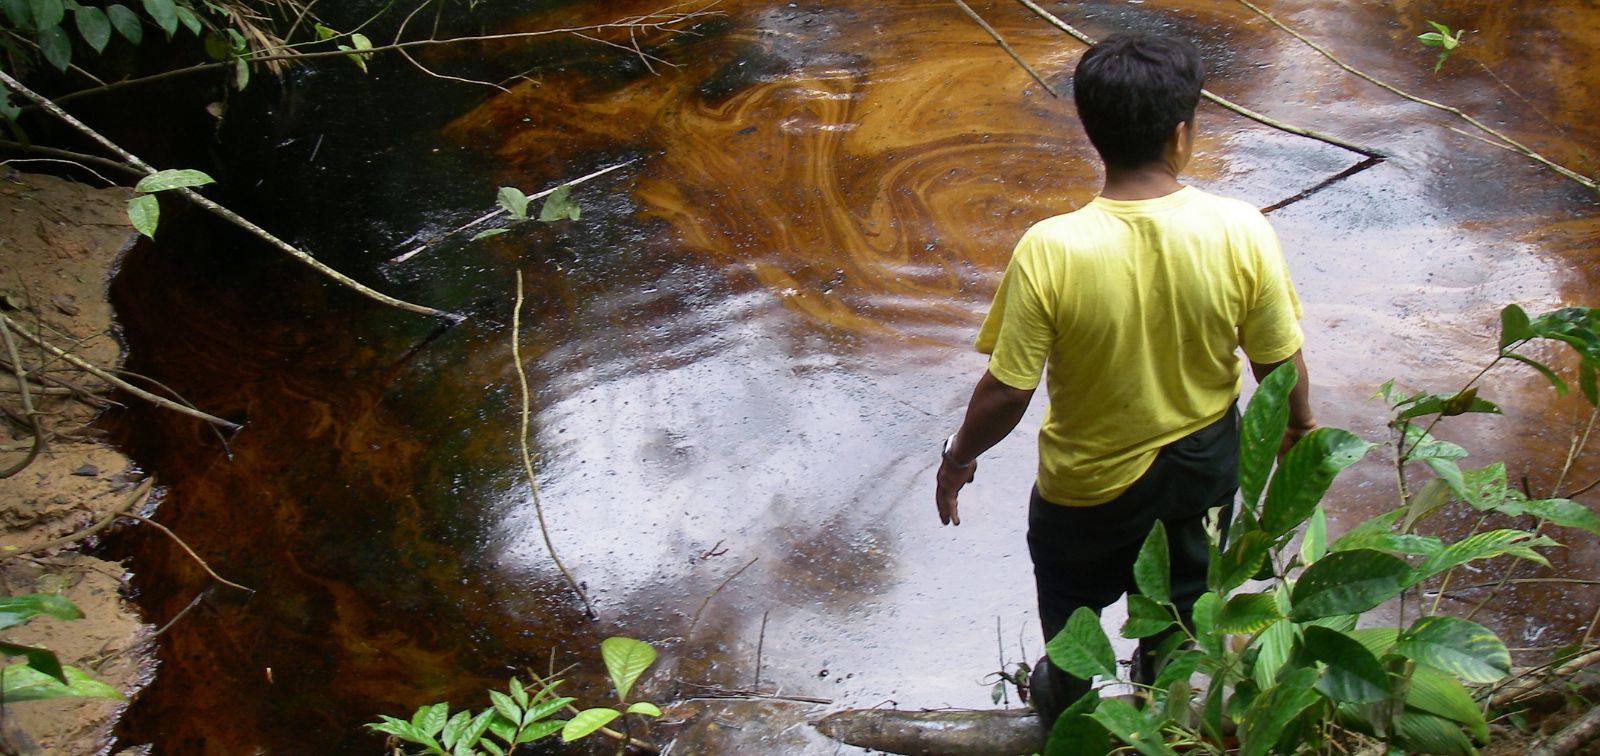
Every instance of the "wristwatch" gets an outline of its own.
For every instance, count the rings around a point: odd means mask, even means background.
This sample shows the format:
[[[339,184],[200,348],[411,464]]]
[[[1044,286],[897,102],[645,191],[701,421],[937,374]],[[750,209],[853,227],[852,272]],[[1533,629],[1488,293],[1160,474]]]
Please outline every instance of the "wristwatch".
[[[958,469],[966,469],[972,467],[976,461],[975,459],[964,464],[953,459],[950,455],[950,449],[954,441],[955,435],[954,433],[945,439],[942,446],[941,453],[942,459]]]

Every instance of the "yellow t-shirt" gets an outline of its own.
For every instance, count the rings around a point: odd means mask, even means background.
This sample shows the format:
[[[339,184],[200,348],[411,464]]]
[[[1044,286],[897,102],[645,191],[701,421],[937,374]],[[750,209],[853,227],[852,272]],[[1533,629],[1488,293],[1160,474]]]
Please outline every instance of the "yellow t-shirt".
[[[1119,201],[1098,197],[1080,210],[1036,223],[1019,241],[978,337],[976,350],[990,354],[989,373],[1011,388],[1035,389],[1048,362],[1047,388],[1050,406],[1039,436],[1038,490],[1043,499],[1066,506],[1091,506],[1113,499],[1145,473],[1160,448],[1221,418],[1238,395],[1242,368],[1236,348],[1259,364],[1287,360],[1302,346],[1301,308],[1274,232],[1261,214],[1248,204],[1186,187],[1155,200]]]

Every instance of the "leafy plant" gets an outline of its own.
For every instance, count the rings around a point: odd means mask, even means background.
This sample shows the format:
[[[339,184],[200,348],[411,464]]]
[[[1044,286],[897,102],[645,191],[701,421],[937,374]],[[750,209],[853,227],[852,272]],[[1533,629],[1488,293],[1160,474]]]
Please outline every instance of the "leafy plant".
[[[1439,71],[1445,61],[1460,44],[1464,30],[1451,31],[1447,26],[1430,20],[1425,21],[1436,30],[1422,34],[1417,37],[1424,46],[1440,48],[1439,56],[1433,69],[1435,73]]]
[[[22,656],[27,661],[0,668],[0,699],[6,703],[72,697],[121,699],[122,695],[114,688],[89,676],[77,668],[62,665],[54,652],[47,649],[0,641],[0,649],[7,657]],[[0,597],[0,630],[5,630],[22,624],[42,615],[67,620],[83,618],[82,612],[66,598],[51,594],[28,594],[14,597]]]
[[[1240,503],[1227,550],[1213,554],[1207,591],[1194,606],[1192,628],[1182,626],[1171,598],[1165,532],[1158,522],[1145,543],[1133,570],[1140,595],[1132,597],[1123,637],[1144,638],[1179,625],[1142,710],[1091,691],[1054,722],[1047,754],[1104,753],[1112,736],[1142,754],[1170,754],[1180,747],[1210,753],[1233,752],[1224,745],[1225,719],[1237,724],[1238,753],[1249,755],[1315,750],[1325,745],[1380,741],[1391,751],[1468,754],[1489,735],[1476,687],[1499,681],[1511,672],[1510,652],[1494,632],[1475,622],[1438,613],[1441,590],[1430,605],[1420,600],[1425,583],[1470,563],[1500,557],[1547,565],[1541,550],[1560,545],[1540,532],[1548,524],[1600,535],[1600,518],[1578,503],[1562,498],[1535,499],[1509,486],[1503,462],[1465,471],[1458,467],[1467,450],[1430,435],[1441,418],[1472,412],[1499,412],[1498,407],[1478,395],[1477,380],[1504,360],[1530,365],[1563,394],[1567,385],[1549,366],[1515,350],[1538,339],[1568,343],[1578,355],[1579,389],[1591,405],[1599,404],[1594,377],[1600,366],[1600,312],[1571,307],[1532,318],[1515,305],[1504,308],[1497,357],[1458,392],[1399,394],[1389,382],[1378,393],[1390,404],[1399,505],[1329,541],[1322,499],[1335,475],[1377,447],[1346,431],[1324,427],[1305,436],[1273,465],[1287,421],[1285,400],[1296,379],[1293,369],[1279,369],[1264,380],[1241,420]],[[1110,643],[1093,612],[1081,608],[1046,646],[1052,662],[1074,676],[1114,678],[1116,666]],[[1454,501],[1486,515],[1532,516],[1536,527],[1485,530],[1454,541],[1415,532],[1413,527]],[[1386,601],[1410,596],[1401,607],[1422,606],[1422,616],[1387,627],[1362,627],[1362,619]],[[1427,466],[1435,476],[1413,491],[1407,482],[1408,462]],[[1260,590],[1235,592],[1253,578],[1268,581]]]
[[[551,680],[532,693],[515,678],[510,679],[507,692],[488,690],[491,706],[475,714],[465,709],[451,716],[447,702],[419,706],[409,721],[381,715],[380,722],[366,724],[368,728],[420,748],[416,753],[444,756],[503,756],[520,746],[560,733],[567,743],[601,731],[613,737],[626,737],[602,728],[627,713],[659,718],[661,709],[649,702],[626,702],[631,688],[656,659],[656,651],[644,642],[622,637],[606,638],[601,645],[602,656],[622,708],[598,707],[579,711],[572,706],[575,698],[557,695],[555,690],[563,681]],[[574,712],[571,720],[554,717],[564,711]]]
[[[545,198],[537,217],[540,222],[550,223],[562,220],[578,220],[582,212],[571,196],[571,185],[564,184],[551,190],[528,196],[516,187],[499,187],[496,204],[511,217],[514,224],[531,220],[528,211],[532,200]],[[472,237],[472,241],[507,233],[508,228],[495,228],[480,232]]]
[[[159,202],[155,195],[159,192],[182,188],[189,188],[213,183],[214,179],[198,170],[177,169],[160,171],[144,177],[134,188],[135,196],[128,201],[127,214],[132,226],[141,234],[153,239],[159,220]]]

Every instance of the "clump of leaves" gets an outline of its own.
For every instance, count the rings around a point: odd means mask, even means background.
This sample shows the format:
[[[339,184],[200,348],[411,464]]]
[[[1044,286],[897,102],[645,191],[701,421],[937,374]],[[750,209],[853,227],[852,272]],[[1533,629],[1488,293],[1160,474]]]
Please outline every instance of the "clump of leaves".
[[[23,656],[27,661],[0,668],[0,699],[8,703],[69,697],[121,699],[122,695],[117,690],[74,667],[62,665],[54,652],[47,649],[0,641],[0,652],[8,657]],[[23,596],[0,597],[0,630],[12,628],[42,615],[64,620],[80,619],[84,615],[74,604],[59,595],[47,594],[28,594]]]
[[[531,195],[526,194],[516,187],[499,187],[496,204],[510,216],[514,224],[530,221],[529,208],[533,200],[544,199],[536,219],[544,223],[551,223],[563,220],[580,220],[581,210],[571,195],[571,185],[564,184],[553,189]],[[472,241],[507,233],[508,228],[495,228],[480,232],[472,237]]]
[[[561,733],[563,741],[569,742],[594,734],[619,717],[632,714],[659,718],[661,710],[649,702],[626,702],[632,687],[656,659],[656,652],[649,644],[629,638],[611,637],[601,643],[602,656],[618,697],[618,707],[573,708],[574,698],[555,694],[562,680],[552,680],[531,694],[515,677],[510,680],[507,691],[488,690],[492,706],[475,714],[469,709],[450,714],[447,702],[420,706],[409,721],[381,715],[380,722],[366,724],[369,729],[392,736],[395,740],[421,748],[416,753],[438,756],[504,756],[523,744],[530,743]],[[563,711],[575,712],[570,720],[555,717]]]
[[[159,223],[160,209],[156,194],[160,192],[206,185],[215,182],[210,176],[201,171],[186,169],[158,171],[140,180],[134,189],[135,196],[128,201],[127,215],[135,230],[152,239]]]
[[[1433,70],[1436,74],[1450,55],[1460,44],[1464,30],[1457,30],[1453,32],[1445,25],[1429,20],[1425,22],[1436,30],[1422,34],[1417,37],[1424,46],[1440,48],[1440,53]]]

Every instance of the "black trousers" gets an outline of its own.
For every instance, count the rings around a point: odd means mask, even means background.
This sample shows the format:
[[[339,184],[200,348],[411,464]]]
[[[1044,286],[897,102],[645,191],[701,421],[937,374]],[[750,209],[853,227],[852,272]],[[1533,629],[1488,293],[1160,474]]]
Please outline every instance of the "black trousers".
[[[1027,541],[1033,563],[1041,622],[1046,641],[1056,636],[1079,606],[1099,613],[1125,593],[1137,593],[1132,570],[1140,548],[1157,520],[1164,522],[1169,541],[1173,600],[1187,625],[1194,603],[1205,590],[1209,555],[1205,519],[1211,508],[1225,507],[1220,519],[1224,529],[1231,519],[1233,498],[1238,487],[1239,416],[1236,404],[1218,421],[1160,449],[1149,469],[1128,489],[1112,501],[1092,507],[1067,507],[1044,500],[1035,488],[1031,495]],[[1070,676],[1046,662],[1035,674],[1048,674],[1049,699],[1034,702],[1048,728],[1060,711],[1088,692],[1090,681]],[[1141,640],[1135,680],[1148,684],[1153,678],[1152,654],[1169,633]]]

